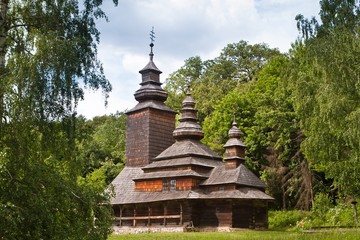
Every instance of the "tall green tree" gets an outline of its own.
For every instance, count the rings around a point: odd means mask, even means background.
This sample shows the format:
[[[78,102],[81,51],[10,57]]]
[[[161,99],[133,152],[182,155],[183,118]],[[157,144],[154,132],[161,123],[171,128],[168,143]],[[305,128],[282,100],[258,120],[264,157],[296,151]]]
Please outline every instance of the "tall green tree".
[[[359,50],[360,45],[359,36],[360,31],[359,18],[359,2],[354,0],[348,1],[326,0],[320,2],[321,7],[320,16],[322,24],[312,22],[299,18],[299,28],[302,33],[307,33],[309,28],[318,30],[313,34],[306,34],[295,46],[291,53],[292,63],[292,71],[288,78],[293,87],[296,110],[301,120],[301,126],[306,137],[302,145],[305,155],[315,169],[324,172],[326,177],[333,180],[333,186],[340,194],[348,197],[359,196],[360,183],[359,174],[360,167],[359,114],[360,105],[359,84],[360,73]]]
[[[111,221],[110,208],[104,204],[108,197],[93,186],[89,180],[81,180],[82,164],[76,155],[76,105],[83,97],[83,87],[94,89],[101,89],[106,97],[112,87],[104,75],[101,64],[97,58],[97,45],[100,33],[96,28],[95,22],[96,18],[107,18],[100,7],[103,1],[89,0],[80,1],[74,0],[30,0],[26,1],[10,0],[0,0],[0,164],[0,236],[5,239],[106,239]]]
[[[84,176],[90,175],[98,181],[103,187],[104,190],[118,174],[122,169],[125,162],[126,125],[126,116],[124,112],[119,112],[114,114],[97,117],[95,117],[91,120],[86,120],[80,116],[78,119],[80,127],[78,127],[78,134],[83,136],[77,143],[78,159],[79,157],[84,164],[83,173]]]
[[[218,102],[213,113],[205,119],[203,128],[205,133],[204,141],[221,154],[222,148],[228,137],[227,133],[229,129],[233,113],[236,114],[237,121],[244,134],[244,141],[248,147],[246,164],[251,168],[267,183],[269,192],[275,199],[275,207],[286,209],[295,207],[305,209],[310,209],[313,193],[313,186],[314,178],[306,160],[301,152],[300,145],[303,139],[303,135],[299,126],[299,122],[293,107],[291,99],[291,93],[285,84],[282,75],[287,70],[288,59],[284,56],[273,57],[255,76],[257,81],[243,83]]]
[[[278,50],[269,48],[265,43],[252,45],[243,40],[236,43],[228,44],[215,59],[203,61],[198,57],[191,58],[185,61],[185,65],[171,75],[165,80],[166,85],[165,88],[169,93],[169,97],[167,101],[173,109],[180,109],[182,100],[184,96],[184,91],[190,87],[192,94],[197,100],[197,106],[200,122],[214,110],[214,105],[235,88],[240,83],[252,81],[255,75],[272,57],[280,54]]]

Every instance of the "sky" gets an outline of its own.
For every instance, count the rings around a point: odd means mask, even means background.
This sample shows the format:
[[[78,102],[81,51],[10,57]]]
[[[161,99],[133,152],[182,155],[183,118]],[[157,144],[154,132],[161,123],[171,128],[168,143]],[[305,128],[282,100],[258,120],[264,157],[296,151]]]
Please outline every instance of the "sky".
[[[140,86],[141,78],[139,71],[148,63],[150,50],[150,32],[153,26],[155,31],[154,62],[163,73],[159,76],[162,83],[169,75],[184,65],[184,61],[191,57],[200,56],[203,61],[216,58],[228,44],[245,40],[250,44],[265,43],[272,48],[277,48],[286,54],[299,35],[296,25],[295,16],[301,14],[308,18],[318,15],[320,9],[318,0],[120,0],[116,8],[111,0],[105,0],[102,8],[108,16],[109,21],[101,20],[97,22],[98,29],[101,33],[98,48],[98,59],[102,62],[105,74],[113,89],[108,100],[109,105],[105,106],[105,98],[100,91],[85,90],[85,100],[79,103],[77,112],[89,119],[97,116],[113,114],[119,111],[125,111],[134,107],[137,103],[133,95]]]

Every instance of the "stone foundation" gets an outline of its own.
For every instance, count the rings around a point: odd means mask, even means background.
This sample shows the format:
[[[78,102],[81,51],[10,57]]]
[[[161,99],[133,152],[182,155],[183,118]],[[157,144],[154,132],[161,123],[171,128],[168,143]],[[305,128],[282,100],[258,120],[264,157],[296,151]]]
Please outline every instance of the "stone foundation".
[[[149,233],[168,232],[184,232],[184,227],[126,227],[122,226],[122,227],[117,226],[113,226],[113,234],[132,234]]]
[[[230,232],[248,230],[250,229],[233,228],[227,227],[129,227],[123,226],[121,227],[117,226],[113,226],[113,234],[135,234],[148,233],[173,232]]]

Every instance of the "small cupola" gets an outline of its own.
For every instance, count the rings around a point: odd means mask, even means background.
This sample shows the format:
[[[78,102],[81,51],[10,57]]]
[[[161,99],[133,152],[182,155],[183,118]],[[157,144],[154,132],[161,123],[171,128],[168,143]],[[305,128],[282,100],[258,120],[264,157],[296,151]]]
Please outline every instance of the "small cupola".
[[[195,102],[191,95],[189,94],[188,93],[185,99],[182,104],[181,116],[179,120],[180,122],[179,126],[175,129],[173,133],[173,137],[177,140],[188,139],[200,140],[204,137],[204,133],[200,126],[198,122],[197,114],[197,110],[193,107],[195,107]]]
[[[225,152],[224,160],[226,164],[226,169],[232,169],[236,168],[242,163],[245,161],[245,150],[246,146],[245,145],[240,139],[240,138],[243,134],[239,128],[238,129],[237,124],[235,120],[232,124],[232,128],[229,130],[228,134],[229,138],[225,145],[224,144]]]
[[[134,95],[136,100],[139,102],[141,102],[149,100],[155,100],[163,102],[167,100],[167,95],[166,91],[161,88],[162,83],[160,81],[160,74],[162,73],[156,66],[153,60],[154,55],[153,52],[154,43],[152,42],[151,41],[150,46],[151,50],[149,55],[150,59],[148,63],[144,68],[139,71],[142,77],[142,82],[140,83],[141,87],[136,91]]]

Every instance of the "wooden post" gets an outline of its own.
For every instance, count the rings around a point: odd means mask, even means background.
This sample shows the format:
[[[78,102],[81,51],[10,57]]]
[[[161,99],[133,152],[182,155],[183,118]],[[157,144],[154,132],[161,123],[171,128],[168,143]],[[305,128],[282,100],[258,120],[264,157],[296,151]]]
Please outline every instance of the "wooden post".
[[[181,201],[180,204],[180,223],[178,224],[183,225],[183,209]]]
[[[136,205],[134,205],[134,212],[133,225],[135,228],[136,224]]]
[[[167,206],[165,202],[164,207],[164,226],[166,226],[166,220],[167,210]]]
[[[147,225],[150,226],[151,224],[151,218],[150,220],[151,214],[151,208],[149,204],[148,206],[148,221]]]
[[[352,202],[350,203],[353,204],[354,214],[354,216],[356,224],[360,223],[359,222],[358,220],[357,207],[356,208],[357,202],[355,198],[354,198]]]
[[[123,209],[121,205],[120,207],[120,216],[119,225],[121,228],[122,224],[122,213]]]

